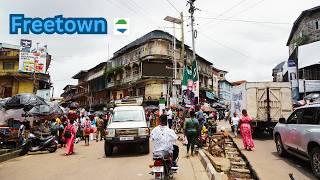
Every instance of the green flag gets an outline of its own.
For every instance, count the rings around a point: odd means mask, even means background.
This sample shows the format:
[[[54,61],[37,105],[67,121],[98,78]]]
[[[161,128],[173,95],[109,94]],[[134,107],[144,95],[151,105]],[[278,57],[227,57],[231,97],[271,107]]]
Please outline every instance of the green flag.
[[[198,81],[198,72],[197,63],[198,62],[194,61],[192,63],[192,78],[194,83]]]

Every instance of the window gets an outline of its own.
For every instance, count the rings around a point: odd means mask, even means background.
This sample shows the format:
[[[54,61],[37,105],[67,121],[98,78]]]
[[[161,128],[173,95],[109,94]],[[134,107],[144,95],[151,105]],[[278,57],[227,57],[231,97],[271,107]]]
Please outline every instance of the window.
[[[3,70],[14,70],[14,64],[16,63],[12,62],[3,62]]]
[[[314,108],[308,108],[304,109],[304,110],[301,121],[299,124],[317,124],[317,122],[315,122],[315,118],[314,117],[315,113]]]
[[[320,25],[319,21],[315,21],[315,28],[316,30],[320,29],[319,25]]]
[[[302,117],[303,109],[299,109],[295,111],[288,119],[287,124],[298,124],[298,121],[299,123]]]
[[[225,76],[222,74],[220,74],[220,77],[223,78]]]

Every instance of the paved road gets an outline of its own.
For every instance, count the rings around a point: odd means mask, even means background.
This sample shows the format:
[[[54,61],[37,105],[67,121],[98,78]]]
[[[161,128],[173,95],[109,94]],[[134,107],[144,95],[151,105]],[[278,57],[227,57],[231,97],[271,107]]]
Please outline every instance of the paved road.
[[[1,163],[0,164],[0,180],[68,180],[72,179],[77,180],[89,180],[113,179],[120,180],[150,179],[154,178],[149,173],[151,169],[147,166],[152,163],[151,153],[147,155],[142,155],[135,152],[133,147],[127,147],[119,150],[111,157],[105,157],[103,149],[103,142],[92,142],[89,147],[83,145],[85,142],[81,142],[75,146],[76,153],[71,156],[63,156],[63,149],[60,149],[56,152],[51,154],[47,153],[40,153],[24,156]],[[178,174],[175,174],[175,179],[179,180],[192,179],[194,180],[199,179],[204,180],[208,179],[204,169],[199,161],[198,157],[186,158],[185,155],[185,147],[180,147],[181,151],[180,152],[179,164],[180,168]],[[180,141],[178,145],[182,146]]]
[[[292,156],[285,158],[279,157],[277,154],[275,144],[271,137],[263,136],[254,139],[255,147],[254,151],[247,151],[243,149],[243,146],[241,136],[234,139],[238,146],[246,156],[256,171],[261,180],[267,180],[274,179],[274,180],[278,179],[285,180],[289,179],[289,173],[293,173],[294,178],[297,180],[310,180],[317,179],[313,174],[309,163]],[[226,123],[221,121],[220,126],[224,126],[230,129],[230,126]]]

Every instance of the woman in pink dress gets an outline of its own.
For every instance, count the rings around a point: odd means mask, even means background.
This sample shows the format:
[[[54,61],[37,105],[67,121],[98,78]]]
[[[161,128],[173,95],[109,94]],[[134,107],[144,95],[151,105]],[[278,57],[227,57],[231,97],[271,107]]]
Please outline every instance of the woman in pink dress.
[[[64,137],[66,144],[66,148],[65,155],[70,155],[74,153],[74,142],[76,137],[76,133],[77,131],[73,124],[74,123],[74,119],[70,119],[68,125],[65,127],[64,132]],[[66,134],[71,134],[70,137],[66,137]]]
[[[254,147],[254,143],[252,138],[251,127],[250,122],[251,124],[252,118],[248,116],[247,112],[244,108],[242,111],[242,117],[240,119],[240,131],[243,141],[244,148],[251,151]]]

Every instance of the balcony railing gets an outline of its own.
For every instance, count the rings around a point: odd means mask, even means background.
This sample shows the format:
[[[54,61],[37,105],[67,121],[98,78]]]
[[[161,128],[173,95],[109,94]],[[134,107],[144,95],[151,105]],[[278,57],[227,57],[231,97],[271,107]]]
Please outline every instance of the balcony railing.
[[[127,83],[136,81],[140,79],[140,76],[139,75],[135,75],[137,76],[129,77],[119,80],[115,80],[117,81],[107,83],[107,86],[105,87],[110,88],[115,86],[119,86],[124,84]]]

